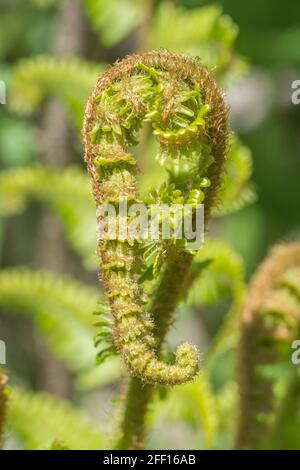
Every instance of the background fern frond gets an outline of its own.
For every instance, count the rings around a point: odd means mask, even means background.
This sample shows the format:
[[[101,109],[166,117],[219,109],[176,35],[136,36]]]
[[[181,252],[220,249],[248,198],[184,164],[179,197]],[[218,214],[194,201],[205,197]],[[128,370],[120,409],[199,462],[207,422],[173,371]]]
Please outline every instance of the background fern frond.
[[[183,421],[196,429],[200,428],[204,436],[205,447],[210,448],[214,448],[218,425],[217,405],[216,398],[212,391],[208,377],[203,370],[198,378],[194,382],[173,388],[167,392],[167,397],[153,404],[151,419],[157,421],[161,420],[166,421]]]
[[[103,68],[102,64],[93,64],[83,59],[76,58],[64,59],[44,55],[28,59],[23,59],[18,62],[11,79],[9,103],[12,109],[19,113],[27,115],[33,113],[47,96],[53,96],[63,100],[67,104],[78,127],[81,128],[82,121],[85,102]]]
[[[237,211],[241,209],[246,205],[255,202],[256,198],[255,188],[251,182],[252,170],[252,157],[249,148],[245,146],[241,143],[236,135],[233,135],[231,141],[230,149],[228,155],[228,159],[226,163],[226,171],[221,189],[219,194],[220,204],[213,212],[214,216],[218,216],[225,215],[231,212]]]
[[[231,300],[231,306],[211,346],[207,360],[211,365],[218,355],[226,349],[231,348],[236,342],[238,338],[238,330],[237,323],[245,293],[244,270],[242,258],[227,244],[220,240],[215,238],[208,238],[204,246],[197,254],[194,262],[197,270],[197,264],[202,267],[204,262],[211,261],[204,270],[201,268],[199,278],[196,276],[187,297],[187,303],[192,306],[197,307],[206,306],[210,307],[218,302],[227,298]]]
[[[92,326],[92,313],[96,308],[99,297],[97,291],[92,288],[84,286],[73,279],[45,271],[33,271],[18,268],[0,271],[0,302],[1,310],[7,314],[11,312],[32,317],[38,327],[44,335],[51,349],[67,366],[73,373],[79,373],[82,368],[91,368],[95,363],[96,352],[93,345],[92,338],[94,332]]]
[[[32,3],[42,8],[50,7],[51,6],[58,2],[58,0],[31,0]]]
[[[70,450],[63,442],[55,440],[51,445],[50,451],[51,450]]]
[[[5,423],[6,415],[7,402],[6,381],[7,379],[5,374],[3,370],[0,367],[0,450],[3,444],[3,436]]]
[[[97,33],[102,44],[106,47],[111,47],[118,43],[138,26],[142,18],[143,8],[143,3],[139,0],[81,0],[82,5],[84,7],[93,29]],[[32,0],[38,7],[49,7],[59,3],[60,0]]]
[[[72,449],[104,449],[108,447],[108,443],[107,434],[94,425],[89,420],[83,413],[64,401],[44,393],[33,393],[17,387],[12,387],[10,395],[9,404],[7,412],[7,426],[8,432],[20,439],[26,449],[47,449],[53,441],[59,441],[64,443],[68,447]]]
[[[232,80],[233,76],[237,77],[245,72],[247,67],[244,61],[240,58],[235,57],[232,52],[232,48],[237,35],[238,28],[228,16],[222,14],[220,7],[213,5],[187,10],[170,2],[162,2],[154,19],[154,24],[150,36],[150,47],[155,48],[165,47],[175,51],[188,53],[192,55],[199,56],[205,65],[214,72],[221,81],[223,85]]]

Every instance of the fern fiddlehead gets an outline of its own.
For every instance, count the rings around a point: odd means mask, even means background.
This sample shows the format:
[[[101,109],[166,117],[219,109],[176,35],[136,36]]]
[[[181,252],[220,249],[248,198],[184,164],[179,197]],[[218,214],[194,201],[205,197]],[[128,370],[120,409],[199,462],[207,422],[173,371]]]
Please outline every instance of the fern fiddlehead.
[[[6,382],[6,376],[3,371],[4,370],[0,369],[0,448],[2,447],[3,443],[3,433],[5,421],[6,411],[7,400],[5,388]]]
[[[186,173],[175,188],[193,191],[196,185],[204,187],[202,193],[205,200],[207,216],[214,197],[216,188],[219,184],[226,143],[226,112],[222,98],[215,84],[206,71],[197,61],[166,52],[152,52],[129,57],[108,70],[99,81],[88,103],[85,120],[86,161],[92,178],[96,204],[113,203],[118,207],[120,196],[136,203],[138,199],[136,180],[136,162],[129,150],[136,142],[136,134],[144,121],[150,121],[161,146],[161,160],[169,159],[172,169],[173,179],[176,184],[176,167],[185,162]],[[198,352],[194,346],[184,344],[178,348],[176,364],[172,365],[166,364],[158,359],[153,317],[157,320],[156,312],[163,316],[164,310],[164,296],[157,295],[160,307],[154,305],[155,314],[144,313],[148,300],[138,282],[139,271],[142,266],[138,243],[127,238],[123,240],[100,240],[99,247],[103,271],[102,278],[106,294],[110,300],[115,329],[115,343],[126,365],[133,375],[148,383],[171,385],[185,382],[193,378],[198,370]],[[192,255],[186,252],[175,253],[175,263],[180,256],[182,264],[188,264]],[[161,293],[165,294],[168,286],[164,285]]]
[[[278,407],[274,389],[275,381],[274,375],[266,374],[266,367],[281,363],[288,358],[293,340],[298,336],[300,322],[300,277],[299,273],[300,259],[300,242],[275,247],[254,276],[243,312],[241,322],[241,334],[239,356],[239,381],[241,408],[236,444],[237,448],[255,449],[266,446],[271,435]]]

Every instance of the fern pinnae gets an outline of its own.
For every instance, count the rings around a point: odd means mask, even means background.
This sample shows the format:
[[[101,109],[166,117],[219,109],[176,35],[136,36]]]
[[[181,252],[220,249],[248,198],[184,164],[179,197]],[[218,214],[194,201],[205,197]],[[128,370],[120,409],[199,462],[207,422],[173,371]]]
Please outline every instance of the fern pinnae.
[[[136,184],[136,163],[130,152],[130,147],[136,143],[136,134],[144,121],[149,120],[161,145],[161,154],[168,157],[172,164],[185,159],[191,168],[190,175],[180,187],[190,192],[199,182],[199,176],[208,178],[211,184],[203,189],[207,218],[215,198],[216,190],[220,184],[228,133],[225,107],[222,96],[207,72],[196,60],[164,51],[155,51],[129,57],[113,66],[102,76],[90,98],[86,109],[84,131],[86,152],[85,156],[89,172],[92,178],[94,196],[98,207],[104,203],[111,202],[119,209],[119,197],[135,202],[139,199]],[[153,303],[154,312],[148,313],[146,307],[148,300],[138,279],[142,264],[139,243],[127,237],[123,240],[108,239],[99,241],[99,253],[102,260],[102,279],[106,294],[109,299],[114,322],[114,342],[122,358],[132,375],[149,384],[175,385],[191,380],[198,371],[198,350],[188,343],[179,346],[176,356],[176,363],[172,365],[160,361],[157,355],[160,341],[155,337],[155,323],[159,314],[164,315],[164,309]],[[179,258],[184,268],[178,272],[185,272],[185,266],[190,264],[192,257],[191,253],[172,250],[175,262]],[[198,173],[205,153],[214,155],[208,160],[204,174]],[[167,287],[165,283],[163,290],[164,295]]]

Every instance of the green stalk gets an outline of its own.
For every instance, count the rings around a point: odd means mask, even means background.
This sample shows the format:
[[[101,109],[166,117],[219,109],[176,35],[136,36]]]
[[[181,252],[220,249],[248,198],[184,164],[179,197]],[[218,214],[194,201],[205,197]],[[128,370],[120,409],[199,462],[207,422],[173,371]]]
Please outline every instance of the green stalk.
[[[99,227],[103,219],[102,206],[106,203],[113,204],[118,215],[121,207],[120,197],[127,199],[130,204],[138,202],[136,161],[130,152],[132,146],[137,144],[138,132],[144,122],[149,120],[154,133],[160,143],[160,157],[162,166],[166,164],[170,176],[168,185],[164,185],[155,193],[150,192],[148,202],[159,204],[166,202],[170,204],[187,203],[196,209],[204,200],[206,223],[222,178],[228,137],[227,112],[221,93],[205,68],[196,60],[166,51],[154,51],[130,56],[109,69],[99,80],[86,108],[84,129],[85,143],[85,157],[92,180],[94,196],[96,201]],[[118,238],[99,239],[99,252],[102,270],[101,279],[109,302],[113,323],[113,342],[132,378],[128,390],[121,435],[116,446],[120,448],[142,448],[145,432],[145,416],[156,385],[169,386],[189,382],[198,374],[199,358],[196,347],[188,343],[180,345],[176,352],[176,361],[172,364],[164,362],[160,356],[161,348],[183,289],[186,284],[193,257],[184,239],[178,244],[173,239],[162,246],[166,257],[158,283],[149,301],[140,278],[144,268],[143,252],[140,243],[127,234],[123,240]],[[156,257],[153,266],[153,275],[157,275],[161,246],[159,241],[152,250]]]

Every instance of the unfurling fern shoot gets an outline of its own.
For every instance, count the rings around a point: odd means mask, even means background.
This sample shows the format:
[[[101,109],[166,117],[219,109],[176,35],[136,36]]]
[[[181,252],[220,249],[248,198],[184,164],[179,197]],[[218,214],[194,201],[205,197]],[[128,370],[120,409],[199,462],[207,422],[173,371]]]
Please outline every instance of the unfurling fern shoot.
[[[176,202],[205,203],[205,223],[216,200],[216,193],[221,183],[228,142],[227,111],[222,95],[213,79],[198,60],[165,51],[154,51],[136,55],[132,55],[114,65],[100,78],[88,102],[84,123],[85,157],[92,180],[94,197],[98,208],[107,203],[112,204],[120,212],[120,201],[126,198],[128,205],[139,201],[137,186],[137,163],[131,151],[138,142],[138,132],[147,120],[160,144],[159,161],[169,172],[169,180],[158,190],[150,193],[151,198],[159,202],[163,194],[167,201]],[[161,346],[172,320],[172,316],[188,276],[194,253],[187,249],[184,243],[178,244],[173,240],[165,244],[161,263],[159,250],[153,270],[159,277],[149,301],[142,283],[144,266],[143,242],[126,235],[121,239],[99,239],[99,250],[102,272],[101,277],[110,306],[113,322],[113,337],[114,345],[133,378],[129,386],[123,429],[125,436],[122,447],[138,447],[141,439],[144,417],[153,385],[176,385],[192,380],[197,375],[199,364],[199,355],[196,347],[187,343],[178,347],[175,364],[166,363],[159,358]],[[98,211],[98,223],[101,224],[102,211]],[[139,413],[133,412],[133,402],[139,409]]]
[[[290,358],[292,342],[298,338],[300,327],[300,242],[295,242],[287,245],[280,245],[274,248],[269,256],[262,264],[253,278],[241,319],[241,334],[239,354],[239,378],[240,398],[241,402],[236,447],[246,449],[268,448],[276,429],[277,416],[281,406],[277,403],[274,387],[276,380],[274,374],[266,373],[266,368],[283,362],[286,370],[291,372],[293,368]],[[286,369],[289,362],[291,369]],[[294,373],[298,372],[294,369]]]

